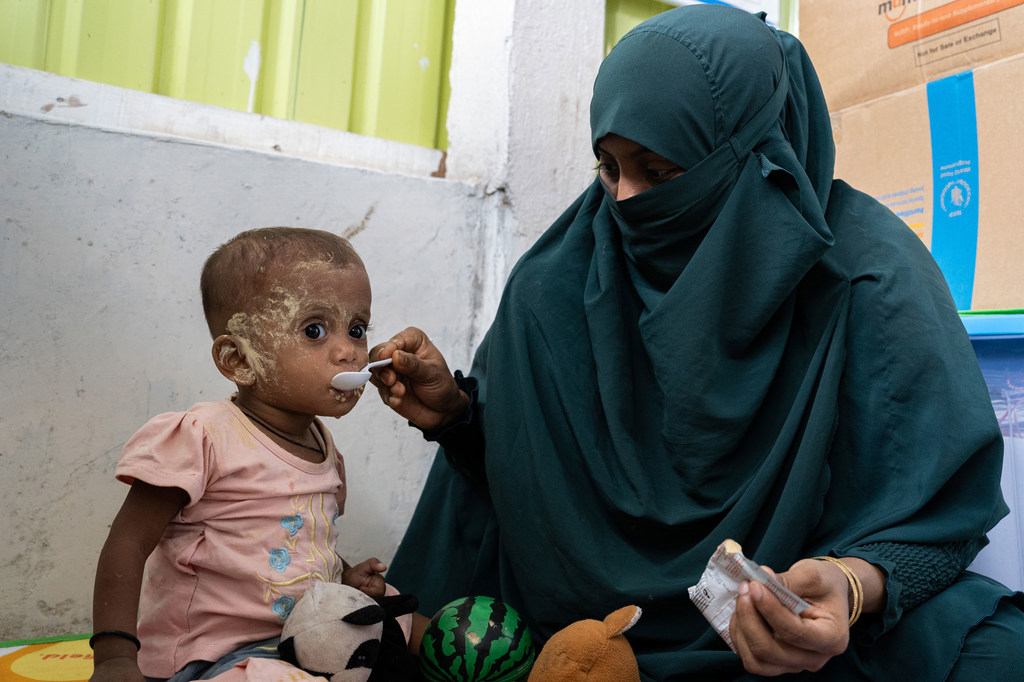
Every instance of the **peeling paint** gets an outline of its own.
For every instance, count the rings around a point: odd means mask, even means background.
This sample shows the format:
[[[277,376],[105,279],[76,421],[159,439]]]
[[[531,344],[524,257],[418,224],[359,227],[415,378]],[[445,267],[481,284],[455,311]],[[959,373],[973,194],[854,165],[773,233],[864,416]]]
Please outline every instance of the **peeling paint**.
[[[61,97],[56,98],[55,102],[47,104],[41,107],[41,111],[48,113],[55,108],[74,108],[87,106],[85,103],[81,102],[77,96],[72,95],[67,98]]]
[[[247,54],[243,62],[243,69],[250,81],[250,88],[248,100],[247,110],[248,114],[253,112],[255,93],[261,67],[261,47],[259,41],[252,40]]]

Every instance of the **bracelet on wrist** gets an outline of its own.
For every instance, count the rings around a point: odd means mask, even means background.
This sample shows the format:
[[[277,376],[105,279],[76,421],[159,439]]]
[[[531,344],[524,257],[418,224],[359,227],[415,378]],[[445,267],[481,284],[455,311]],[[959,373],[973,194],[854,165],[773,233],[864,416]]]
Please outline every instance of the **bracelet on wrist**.
[[[119,630],[104,630],[93,634],[90,638],[88,642],[90,648],[94,650],[94,645],[96,640],[102,637],[109,636],[118,637],[132,642],[135,646],[137,651],[141,649],[141,643],[137,636],[127,632]]]
[[[848,580],[849,586],[848,598],[850,602],[850,610],[849,627],[852,627],[858,620],[862,612],[864,599],[863,596],[863,587],[861,581],[845,562],[837,558],[829,556],[819,556],[814,558],[818,560],[822,560],[830,562],[838,566],[843,572]]]

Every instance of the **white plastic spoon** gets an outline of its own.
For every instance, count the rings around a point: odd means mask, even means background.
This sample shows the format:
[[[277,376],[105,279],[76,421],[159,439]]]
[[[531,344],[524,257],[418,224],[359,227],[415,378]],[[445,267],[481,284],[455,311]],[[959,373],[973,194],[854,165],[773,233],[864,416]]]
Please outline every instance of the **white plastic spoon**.
[[[335,375],[331,382],[332,387],[339,390],[346,391],[354,390],[364,385],[371,377],[371,369],[391,364],[393,359],[389,358],[384,360],[369,363],[361,371],[346,372],[342,372]]]

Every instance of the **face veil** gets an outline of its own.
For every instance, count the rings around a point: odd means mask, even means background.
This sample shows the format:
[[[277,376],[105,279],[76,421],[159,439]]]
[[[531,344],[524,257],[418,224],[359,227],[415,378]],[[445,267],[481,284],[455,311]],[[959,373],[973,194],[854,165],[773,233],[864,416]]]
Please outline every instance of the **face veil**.
[[[815,77],[808,86],[802,63],[790,73],[782,37],[756,17],[740,12],[709,10],[690,12],[685,23],[675,19],[672,12],[651,19],[624,36],[604,61],[595,82],[591,111],[592,143],[595,147],[610,132],[634,141],[685,168],[687,172],[669,182],[619,203],[609,192],[605,198],[609,213],[622,237],[625,253],[645,284],[663,292],[670,288],[693,256],[703,235],[718,221],[727,205],[739,199],[753,207],[761,194],[775,190],[765,179],[771,174],[788,188],[796,210],[827,242],[828,236],[822,216],[825,207],[812,192],[814,184],[791,147],[786,112],[806,110],[807,96],[794,107],[791,102],[818,86]],[[828,137],[817,144],[816,152],[831,147],[831,136],[824,99],[818,100],[815,115],[825,122],[813,132]],[[750,172],[740,185],[741,171],[748,163],[757,165],[762,177]],[[739,220],[765,219],[753,211],[733,217]],[[822,175],[831,175],[831,161],[826,157]],[[717,230],[734,229],[723,224]]]

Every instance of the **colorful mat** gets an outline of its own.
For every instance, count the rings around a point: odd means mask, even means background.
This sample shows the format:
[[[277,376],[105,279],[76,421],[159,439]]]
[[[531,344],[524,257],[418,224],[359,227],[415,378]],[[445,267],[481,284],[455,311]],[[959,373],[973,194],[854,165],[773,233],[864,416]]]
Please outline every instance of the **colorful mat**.
[[[93,659],[92,652],[88,645],[88,634],[79,634],[48,638],[0,642],[0,679],[4,682],[85,682],[93,672]]]

